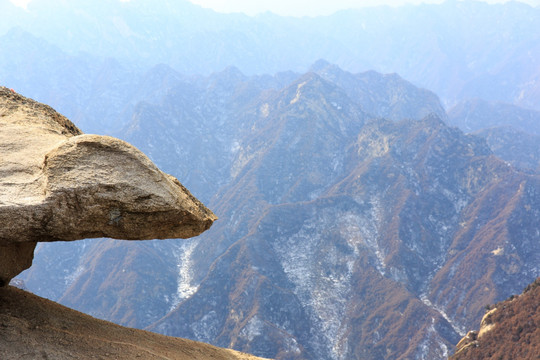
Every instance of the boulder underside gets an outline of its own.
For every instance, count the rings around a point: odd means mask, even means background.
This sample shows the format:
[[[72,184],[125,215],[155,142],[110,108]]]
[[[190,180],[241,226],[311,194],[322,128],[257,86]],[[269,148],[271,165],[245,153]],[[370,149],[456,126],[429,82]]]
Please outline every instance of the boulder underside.
[[[0,88],[0,230],[0,286],[6,285],[16,275],[31,265],[35,243],[42,241],[67,241],[103,237],[131,240],[186,238],[196,236],[208,229],[217,218],[175,178],[162,172],[142,153],[130,144],[112,137],[84,134],[66,118],[47,106],[21,96],[5,88]]]

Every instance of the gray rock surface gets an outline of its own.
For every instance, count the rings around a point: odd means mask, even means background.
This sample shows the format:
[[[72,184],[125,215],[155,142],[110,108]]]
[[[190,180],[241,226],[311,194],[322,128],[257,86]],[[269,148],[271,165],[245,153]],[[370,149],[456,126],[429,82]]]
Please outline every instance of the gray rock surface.
[[[7,284],[11,278],[30,266],[35,244],[40,241],[69,241],[87,238],[106,237],[131,240],[178,238],[189,238],[200,234],[211,226],[216,216],[199,201],[175,178],[162,172],[142,153],[130,144],[112,137],[83,134],[73,123],[47,106],[26,98],[6,88],[0,89],[0,285]]]

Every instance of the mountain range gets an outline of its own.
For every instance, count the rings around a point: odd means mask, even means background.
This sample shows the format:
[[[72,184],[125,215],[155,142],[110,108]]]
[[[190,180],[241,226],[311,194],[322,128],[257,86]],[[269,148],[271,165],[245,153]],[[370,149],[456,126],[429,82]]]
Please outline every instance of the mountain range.
[[[169,242],[128,243],[86,240],[83,244],[55,244],[37,249],[33,267],[24,278],[30,290],[97,317],[174,336],[185,337],[270,358],[338,359],[343,358],[445,358],[468,329],[474,328],[484,312],[484,306],[518,292],[538,276],[538,218],[540,203],[538,196],[538,175],[515,167],[495,156],[484,138],[448,126],[445,111],[433,93],[415,87],[398,76],[372,72],[353,74],[319,60],[307,74],[248,77],[234,67],[198,80],[178,79],[157,103],[137,103],[130,121],[120,134],[144,151],[163,169],[176,175],[221,218],[207,233],[180,245]]]
[[[0,0],[0,12],[10,14],[0,26],[0,82],[54,107],[87,132],[114,135],[135,145],[162,169],[175,176],[220,217],[210,230],[187,241],[120,242],[107,239],[37,245],[33,267],[21,276],[30,291],[93,316],[129,326],[231,348],[273,359],[444,359],[467,332],[478,327],[486,307],[518,293],[540,275],[540,208],[538,136],[539,99],[538,32],[540,9],[514,2],[493,5],[472,1],[448,1],[442,4],[369,8],[313,18],[288,18],[266,13],[252,18],[239,14],[221,15],[183,1],[111,1],[102,7],[86,0],[74,6],[58,0],[33,0],[26,11]]]
[[[538,145],[540,141],[540,112],[522,108],[512,104],[485,101],[480,99],[471,99],[456,105],[448,111],[449,124],[457,126],[465,131],[474,133],[486,139],[490,147],[496,155],[520,168],[536,170],[540,169],[540,149]]]
[[[248,75],[274,73],[285,71],[305,72],[315,60],[323,58],[351,72],[374,70],[384,73],[397,73],[415,84],[436,92],[448,108],[461,100],[477,97],[492,101],[503,101],[538,110],[540,44],[537,25],[540,21],[540,8],[517,2],[491,5],[480,1],[447,1],[441,4],[410,5],[394,8],[383,6],[339,12],[329,16],[310,18],[280,17],[269,13],[251,17],[241,14],[219,14],[184,0],[154,2],[149,0],[111,1],[101,4],[86,0],[70,3],[60,0],[32,0],[26,10],[16,7],[8,0],[1,0],[0,9],[4,15],[0,27],[0,47],[9,45],[4,57],[12,64],[3,67],[0,76],[4,84],[56,107],[56,103],[37,96],[35,86],[29,87],[27,82],[32,79],[43,86],[50,81],[30,71],[24,77],[13,73],[24,70],[34,70],[44,66],[55,72],[68,68],[72,86],[80,86],[79,92],[91,90],[90,84],[81,83],[78,78],[107,60],[114,59],[132,72],[159,64],[167,64],[183,74],[209,74],[233,65]],[[54,48],[52,56],[35,57],[38,43]],[[22,44],[17,33],[23,31],[39,38]],[[68,59],[59,59],[63,51]],[[22,55],[23,61],[14,60]]]

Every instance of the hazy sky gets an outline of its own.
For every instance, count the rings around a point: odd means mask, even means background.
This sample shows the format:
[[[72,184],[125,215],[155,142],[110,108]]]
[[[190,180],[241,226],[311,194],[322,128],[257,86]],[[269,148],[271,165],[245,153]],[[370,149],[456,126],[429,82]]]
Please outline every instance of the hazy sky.
[[[442,2],[442,0],[350,0],[259,0],[255,1],[251,0],[188,0],[193,3],[222,12],[243,12],[252,15],[268,11],[281,15],[303,16],[326,15],[333,13],[339,10],[344,9],[386,4],[391,5],[402,5],[406,3],[410,3],[431,2],[431,3]]]
[[[220,12],[243,12],[252,15],[268,11],[281,15],[304,16],[327,15],[335,12],[341,9],[356,8],[360,8],[366,6],[385,5],[397,6],[407,4],[432,3],[440,3],[445,0],[188,0],[193,3],[216,10]],[[531,5],[536,6],[540,4],[540,0],[519,0]],[[481,0],[492,3],[501,3],[506,2],[509,0]]]
[[[414,4],[423,3],[439,3],[444,0],[188,0],[193,3],[222,12],[243,12],[249,15],[253,15],[269,11],[279,15],[302,16],[328,15],[341,9],[356,8],[385,4],[395,6],[402,5],[408,3]],[[9,0],[12,2],[23,7],[32,0]],[[519,0],[534,6],[540,6],[540,0]],[[496,3],[505,2],[509,0],[482,0],[487,2]],[[130,1],[128,0],[118,0],[121,1]]]

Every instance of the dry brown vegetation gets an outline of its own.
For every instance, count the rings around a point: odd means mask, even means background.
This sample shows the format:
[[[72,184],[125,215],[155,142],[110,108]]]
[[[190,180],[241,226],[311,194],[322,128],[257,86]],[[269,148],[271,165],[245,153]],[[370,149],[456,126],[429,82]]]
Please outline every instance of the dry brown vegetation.
[[[535,282],[528,286],[521,296],[513,296],[506,300],[489,307],[495,309],[484,323],[494,325],[492,329],[479,336],[477,340],[462,348],[457,350],[452,360],[485,359],[510,360],[519,359],[523,360],[532,359],[540,359],[540,277]]]
[[[226,360],[239,359],[258,359],[253,356],[188,340],[169,337],[145,331],[127,328],[96,319],[19,289],[10,286],[0,288],[0,359],[82,359],[220,359]]]

